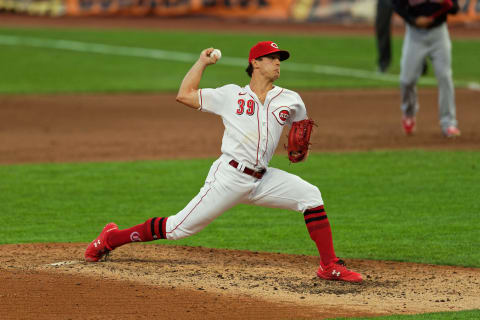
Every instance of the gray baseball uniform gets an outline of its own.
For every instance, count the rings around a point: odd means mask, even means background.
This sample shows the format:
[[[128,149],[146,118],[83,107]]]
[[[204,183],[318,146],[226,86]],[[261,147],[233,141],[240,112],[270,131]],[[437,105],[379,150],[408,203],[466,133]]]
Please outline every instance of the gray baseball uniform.
[[[439,99],[438,97],[440,125],[444,132],[450,126],[457,126],[455,98],[451,64],[451,42],[446,22],[447,14],[455,14],[458,10],[458,0],[393,0],[394,10],[406,20],[406,28],[402,51],[400,80],[402,104],[401,108],[404,115],[408,117],[414,117],[420,107],[417,100],[416,83],[421,75],[425,58],[430,57],[438,83]],[[417,17],[432,17],[432,22],[425,26],[419,27],[417,21]]]

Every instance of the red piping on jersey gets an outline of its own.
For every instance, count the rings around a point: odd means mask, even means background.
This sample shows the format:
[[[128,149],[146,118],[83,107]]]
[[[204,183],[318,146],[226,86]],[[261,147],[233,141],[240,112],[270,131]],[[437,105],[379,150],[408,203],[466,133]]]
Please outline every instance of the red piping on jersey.
[[[166,232],[166,234],[169,234],[175,231],[188,217],[196,208],[201,202],[211,189],[211,187],[210,187],[205,194],[201,197],[200,201],[196,204],[179,224],[173,228],[170,232]],[[222,163],[220,162],[215,171],[214,175],[214,179],[212,182],[212,184],[216,181],[216,177],[215,176],[219,168]]]
[[[200,109],[204,108],[203,107],[203,100],[202,93],[202,89],[199,90],[200,100]]]
[[[258,157],[260,141],[260,135],[261,137],[260,131],[259,114],[259,108],[257,105],[257,116],[258,132],[258,137],[257,152],[256,167],[258,164],[258,159],[259,161]]]
[[[260,141],[260,131],[259,114],[259,107],[256,100],[255,99],[251,94],[249,94],[250,96],[257,105],[257,116],[258,134],[257,152],[256,164],[254,165],[257,166],[258,164],[258,157]]]
[[[269,129],[268,131],[269,117],[269,112],[268,112],[271,102],[283,92],[283,87],[282,90],[275,96],[270,100],[268,105],[267,108],[266,117],[267,115],[267,138],[265,148],[265,150],[262,156],[263,157],[264,157],[267,150],[268,142],[268,136]]]

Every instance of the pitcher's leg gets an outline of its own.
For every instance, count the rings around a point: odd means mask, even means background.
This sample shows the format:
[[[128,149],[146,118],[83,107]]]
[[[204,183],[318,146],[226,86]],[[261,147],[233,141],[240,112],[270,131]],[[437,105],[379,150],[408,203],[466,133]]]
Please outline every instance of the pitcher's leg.
[[[317,275],[322,278],[332,280],[339,280],[355,282],[363,281],[361,275],[350,270],[346,269],[344,265],[338,265],[342,261],[337,258],[334,250],[332,234],[330,224],[324,209],[322,197],[318,188],[297,176],[275,168],[269,168],[266,173],[252,193],[249,202],[256,205],[294,210],[303,213],[307,229],[311,238],[316,245],[321,259],[320,265],[320,269]],[[338,270],[333,275],[329,275],[332,270]]]
[[[100,260],[105,255],[116,248],[132,242],[146,242],[161,239],[165,239],[165,226],[167,218],[160,218],[154,217],[142,223],[129,228],[120,230],[115,223],[108,223],[97,238],[89,244],[85,252],[85,260],[89,262],[95,262]]]
[[[166,224],[166,238],[174,240],[181,239],[190,236],[199,232],[209,224],[216,218],[229,209],[241,201],[245,194],[240,192],[236,193],[224,187],[226,186],[217,182],[205,186],[197,196],[182,210],[175,215],[169,217]]]
[[[336,256],[333,245],[333,239],[330,224],[326,213],[323,205],[315,208],[309,209],[304,212],[304,217],[306,226],[311,238],[315,243],[317,247],[321,260],[321,261],[325,266],[336,260]]]
[[[293,210],[299,212],[303,212],[308,209],[323,205],[323,201],[319,189],[315,186],[309,183],[297,176],[276,168],[269,168],[261,180],[259,180],[256,186],[250,195],[248,202],[255,205]]]
[[[135,241],[142,242],[164,239],[169,239],[174,240],[184,238],[199,232],[221,214],[235,205],[238,201],[238,194],[225,192],[223,184],[217,181],[213,181],[205,184],[197,195],[188,203],[186,207],[176,214],[167,218],[168,217],[151,218],[143,223],[128,229],[120,230],[114,230],[108,236],[107,241],[112,250],[119,246]]]
[[[221,165],[226,166],[217,160],[212,166],[208,176],[204,185],[200,191],[189,203],[185,208],[175,215],[169,217],[151,218],[142,223],[127,229],[119,230],[117,225],[113,223],[109,223],[102,231],[98,237],[87,247],[85,254],[85,260],[93,262],[100,260],[105,254],[114,249],[125,244],[133,242],[145,242],[160,239],[180,239],[194,234],[200,231],[218,216],[236,204],[245,196],[248,191],[248,187],[241,184],[236,184],[234,178],[226,171],[222,170]]]
[[[254,190],[250,200],[252,204],[263,206],[288,209],[303,213],[306,225],[311,238],[316,244],[322,262],[327,264],[333,261],[336,257],[333,247],[333,241],[329,223],[323,208],[323,200],[320,192],[318,188],[297,176],[275,168],[269,168],[259,184]]]
[[[435,29],[433,36],[435,36],[435,44],[432,50],[432,63],[435,71],[435,75],[438,81],[438,90],[439,118],[442,131],[445,132],[449,126],[457,127],[456,111],[454,85],[452,77],[451,58],[451,42],[446,24],[445,24]]]

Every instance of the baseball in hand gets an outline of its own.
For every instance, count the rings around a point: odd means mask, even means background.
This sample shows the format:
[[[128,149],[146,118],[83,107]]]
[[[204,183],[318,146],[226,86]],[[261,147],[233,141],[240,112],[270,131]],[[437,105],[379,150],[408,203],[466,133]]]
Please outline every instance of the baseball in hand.
[[[219,61],[222,56],[221,51],[219,49],[215,49],[211,52],[210,56],[212,57],[216,56],[217,57],[217,61],[218,59]]]

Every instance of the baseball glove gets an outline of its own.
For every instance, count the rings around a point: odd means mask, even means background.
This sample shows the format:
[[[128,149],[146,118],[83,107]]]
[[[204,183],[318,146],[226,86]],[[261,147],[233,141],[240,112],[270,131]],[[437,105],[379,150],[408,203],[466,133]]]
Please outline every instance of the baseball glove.
[[[306,158],[308,152],[310,137],[312,129],[315,124],[313,120],[309,119],[305,119],[305,120],[294,122],[291,127],[288,138],[288,144],[286,147],[288,155],[290,162],[295,163],[302,161]]]

